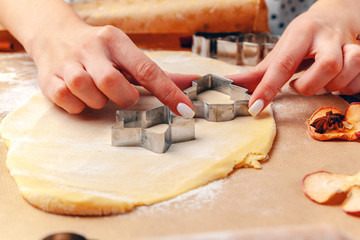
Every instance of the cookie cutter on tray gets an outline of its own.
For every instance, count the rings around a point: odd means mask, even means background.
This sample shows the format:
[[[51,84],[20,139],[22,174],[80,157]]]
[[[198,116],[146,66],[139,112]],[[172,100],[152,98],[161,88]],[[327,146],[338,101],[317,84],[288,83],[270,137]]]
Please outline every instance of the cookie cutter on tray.
[[[168,107],[164,106],[159,107],[144,111],[124,110],[116,110],[116,124],[111,127],[112,146],[139,146],[157,153],[165,153],[169,148],[171,144],[195,139],[195,120],[172,115]],[[168,128],[163,132],[158,132],[150,130],[149,128],[159,124],[167,124]]]
[[[246,116],[250,115],[248,111],[248,102],[251,96],[247,92],[248,90],[244,88],[234,85],[232,80],[212,74],[208,74],[192,82],[192,87],[189,88],[183,91],[192,101],[195,111],[195,117],[203,118],[209,121],[218,122],[231,120],[238,116]],[[197,99],[197,95],[207,90],[215,90],[230,96],[230,99],[234,101],[233,103],[229,104],[210,104],[204,101]]]
[[[254,33],[232,32],[234,33],[196,33],[193,38],[192,52],[196,53],[202,56],[215,58],[237,65],[248,65],[253,66],[260,62],[274,47],[280,37],[266,32]]]

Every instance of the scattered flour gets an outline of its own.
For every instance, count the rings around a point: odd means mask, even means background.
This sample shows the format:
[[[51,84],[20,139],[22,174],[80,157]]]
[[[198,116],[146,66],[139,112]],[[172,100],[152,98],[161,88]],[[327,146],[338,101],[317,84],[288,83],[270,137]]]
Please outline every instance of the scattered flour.
[[[0,111],[0,115],[3,116],[10,112],[14,110],[27,101],[32,94],[39,90],[37,83],[37,72],[33,61],[29,57],[26,53],[14,53],[10,54],[0,54],[0,61],[2,64],[0,68],[0,104],[1,102]]]
[[[12,88],[7,89],[7,91],[2,93],[1,92],[0,98],[1,108],[1,112],[9,113],[24,104],[35,92],[39,91],[39,89],[31,84],[25,83],[21,83],[23,84],[16,84],[16,86]]]
[[[224,179],[220,179],[210,183],[206,185],[192,190],[178,196],[172,199],[165,201],[149,206],[143,206],[138,208],[134,213],[141,215],[151,215],[161,213],[167,213],[173,210],[181,210],[181,213],[185,213],[200,209],[206,205],[207,208],[213,206],[216,201],[218,196],[222,193],[223,189]]]

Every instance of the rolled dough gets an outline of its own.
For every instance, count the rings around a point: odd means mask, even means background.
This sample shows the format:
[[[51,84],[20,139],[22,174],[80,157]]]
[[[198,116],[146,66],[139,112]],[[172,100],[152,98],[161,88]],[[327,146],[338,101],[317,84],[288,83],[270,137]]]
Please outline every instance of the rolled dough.
[[[0,131],[9,148],[7,159],[7,166],[23,197],[34,206],[47,212],[74,215],[105,215],[121,213],[128,211],[140,205],[150,205],[176,196],[189,190],[206,184],[214,180],[226,177],[236,167],[260,167],[259,161],[267,157],[276,132],[275,124],[270,109],[265,110],[259,117],[239,117],[232,121],[215,123],[196,118],[196,140],[173,144],[165,154],[157,154],[139,147],[112,147],[110,142],[110,128],[115,122],[115,110],[119,108],[111,103],[101,110],[86,109],[81,115],[69,115],[43,97],[42,93],[37,93],[24,105],[7,116],[0,125]],[[201,58],[190,53],[174,52],[148,53],[158,64],[163,58],[172,59],[177,71],[205,74],[197,69],[206,69],[208,73],[223,75],[236,72],[237,68],[222,62]],[[159,101],[152,96],[144,94],[133,109],[142,110],[161,105]],[[194,64],[184,66],[183,61],[190,58]]]

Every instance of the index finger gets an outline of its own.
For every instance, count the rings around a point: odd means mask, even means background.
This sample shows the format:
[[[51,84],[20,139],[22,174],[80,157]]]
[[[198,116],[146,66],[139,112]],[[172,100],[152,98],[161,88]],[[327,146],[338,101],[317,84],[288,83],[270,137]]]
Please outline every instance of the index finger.
[[[309,37],[304,34],[300,36],[296,34],[292,33],[287,35],[283,40],[279,42],[280,46],[278,47],[272,62],[270,63],[268,68],[261,81],[254,91],[249,101],[249,113],[254,116],[258,115],[273,99],[277,94],[277,93],[282,87],[293,75],[296,71],[298,67],[305,57],[309,48],[310,44]],[[295,41],[297,44],[293,45]]]
[[[119,36],[122,38],[113,39],[109,48],[114,51],[111,55],[116,64],[128,72],[135,80],[149,91],[161,101],[165,105],[169,106],[170,110],[176,114],[179,115],[190,118],[194,116],[193,106],[191,101],[161,69],[148,57],[132,43],[130,39],[125,36]]]

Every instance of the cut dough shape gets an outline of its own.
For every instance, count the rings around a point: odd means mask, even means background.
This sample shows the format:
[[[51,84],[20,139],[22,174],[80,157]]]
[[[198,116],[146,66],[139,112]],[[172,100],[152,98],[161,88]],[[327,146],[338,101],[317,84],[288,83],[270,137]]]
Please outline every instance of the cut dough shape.
[[[140,205],[148,205],[174,197],[189,190],[206,184],[217,179],[224,178],[236,167],[250,166],[260,168],[259,161],[265,158],[271,148],[276,129],[274,120],[269,107],[258,117],[239,117],[229,122],[211,122],[201,119],[196,119],[196,140],[173,144],[165,154],[157,154],[139,147],[111,147],[111,127],[115,121],[115,110],[119,108],[111,103],[101,110],[86,109],[81,115],[70,115],[47,100],[42,94],[38,92],[27,103],[6,117],[0,125],[0,131],[9,148],[7,159],[7,165],[22,195],[29,203],[47,212],[74,215],[105,215],[121,213],[128,211]],[[236,67],[214,60],[205,59],[189,53],[175,52],[161,52],[148,55],[158,62],[158,56],[174,57],[177,72],[183,72],[182,59],[190,57],[196,65],[186,71],[197,74],[204,74],[196,69],[207,69],[207,73],[223,75],[236,72]],[[162,104],[151,95],[143,95],[134,109],[142,110]],[[228,72],[221,72],[226,66]]]
[[[234,101],[230,99],[230,96],[220,92],[213,90],[208,90],[198,94],[197,95],[196,100],[201,101],[205,101],[209,104],[233,104],[234,102]]]

